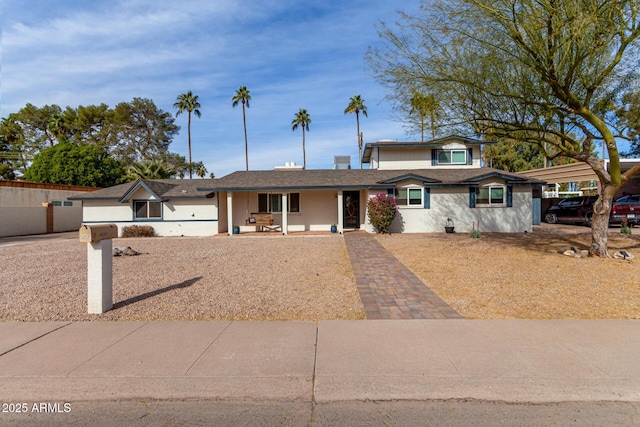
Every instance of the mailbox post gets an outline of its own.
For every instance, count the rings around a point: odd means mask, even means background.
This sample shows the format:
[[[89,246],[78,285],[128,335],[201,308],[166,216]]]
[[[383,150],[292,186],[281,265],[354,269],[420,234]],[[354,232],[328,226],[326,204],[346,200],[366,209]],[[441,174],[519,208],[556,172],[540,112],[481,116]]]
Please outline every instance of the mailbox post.
[[[112,239],[118,237],[118,230],[116,224],[104,224],[102,225],[82,225],[79,231],[79,241],[87,243],[88,313],[93,314],[103,313],[109,310],[113,307],[112,285]]]

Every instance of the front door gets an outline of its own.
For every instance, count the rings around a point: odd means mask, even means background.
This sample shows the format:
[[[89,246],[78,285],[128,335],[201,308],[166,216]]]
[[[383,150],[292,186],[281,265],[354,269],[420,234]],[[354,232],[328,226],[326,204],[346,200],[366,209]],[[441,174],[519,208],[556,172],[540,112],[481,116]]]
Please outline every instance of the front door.
[[[359,210],[360,192],[358,191],[343,191],[343,224],[344,228],[360,228],[360,214]]]

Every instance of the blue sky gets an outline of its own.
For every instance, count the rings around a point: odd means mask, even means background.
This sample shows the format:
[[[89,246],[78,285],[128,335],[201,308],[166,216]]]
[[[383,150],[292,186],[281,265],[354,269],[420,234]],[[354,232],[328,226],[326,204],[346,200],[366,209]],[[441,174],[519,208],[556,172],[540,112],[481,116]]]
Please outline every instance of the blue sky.
[[[418,3],[383,0],[321,1],[255,0],[187,0],[183,1],[149,0],[93,1],[77,0],[4,0],[1,14],[3,22],[0,94],[0,117],[5,117],[29,103],[36,105],[57,104],[62,107],[105,103],[110,106],[139,97],[152,99],[158,107],[175,115],[173,104],[179,94],[191,90],[200,97],[202,117],[192,120],[192,148],[194,161],[201,161],[219,177],[245,167],[241,107],[231,108],[231,98],[241,85],[246,85],[252,94],[251,106],[247,111],[250,169],[271,169],[288,161],[302,164],[302,136],[300,130],[291,131],[291,120],[300,108],[306,108],[312,120],[306,140],[307,168],[331,168],[334,155],[351,155],[353,168],[358,165],[355,115],[342,114],[352,95],[361,94],[368,109],[369,118],[360,117],[365,143],[383,139],[409,139],[402,124],[390,119],[390,107],[384,100],[385,90],[370,75],[364,55],[368,47],[380,43],[374,26],[380,21],[396,21],[398,8],[408,12],[418,9]],[[171,145],[171,151],[187,155],[187,114],[175,119],[181,129]]]

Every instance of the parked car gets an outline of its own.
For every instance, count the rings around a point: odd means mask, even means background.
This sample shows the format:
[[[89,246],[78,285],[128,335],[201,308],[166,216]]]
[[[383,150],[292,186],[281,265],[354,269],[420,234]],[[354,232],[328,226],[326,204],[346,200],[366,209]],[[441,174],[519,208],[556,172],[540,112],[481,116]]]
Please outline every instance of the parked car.
[[[623,222],[626,219],[629,225],[636,225],[640,224],[640,195],[627,195],[629,196],[624,196],[615,201],[612,205],[610,220],[610,223],[619,224]]]
[[[573,197],[564,199],[555,205],[547,209],[544,213],[544,218],[545,222],[553,224],[556,223],[581,223],[590,225],[594,202],[597,200],[598,196],[581,196],[579,197]]]

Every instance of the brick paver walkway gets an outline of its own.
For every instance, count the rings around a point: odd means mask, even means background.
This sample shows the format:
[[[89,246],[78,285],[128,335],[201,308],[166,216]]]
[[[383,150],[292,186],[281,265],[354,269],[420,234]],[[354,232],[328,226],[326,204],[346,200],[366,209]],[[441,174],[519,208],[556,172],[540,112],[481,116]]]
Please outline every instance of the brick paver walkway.
[[[417,277],[377,241],[373,235],[366,233],[351,232],[343,234],[367,319],[462,319],[460,315],[433,292]]]

